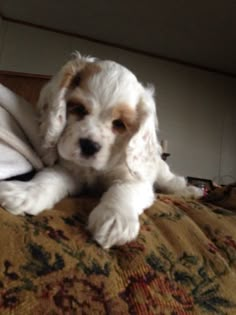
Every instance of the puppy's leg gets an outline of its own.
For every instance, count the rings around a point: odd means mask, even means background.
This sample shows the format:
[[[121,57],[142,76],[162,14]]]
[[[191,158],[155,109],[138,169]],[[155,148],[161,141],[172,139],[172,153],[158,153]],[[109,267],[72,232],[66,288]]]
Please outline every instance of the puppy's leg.
[[[5,209],[13,214],[22,214],[27,213],[33,215],[37,214],[48,208],[52,207],[59,201],[70,193],[75,189],[75,184],[71,175],[64,169],[59,166],[56,166],[52,168],[47,168],[40,172],[29,182],[11,181],[6,181],[0,182],[0,203]]]
[[[154,200],[154,195],[152,186],[150,183],[138,182],[133,183],[129,182],[129,183],[114,184],[103,196],[100,203],[92,212],[89,217],[88,229],[92,232],[94,238],[103,248],[109,248],[114,245],[121,245],[134,239],[135,239],[138,234],[140,225],[139,222],[139,216],[145,208],[151,206]]]
[[[191,197],[198,198],[203,196],[203,194],[202,190],[196,187],[192,186],[188,186],[186,181],[184,177],[176,175],[171,172],[169,167],[167,163],[161,159],[160,158],[158,166],[157,175],[157,176],[155,184],[155,188],[164,192],[165,193],[175,194],[187,197]]]

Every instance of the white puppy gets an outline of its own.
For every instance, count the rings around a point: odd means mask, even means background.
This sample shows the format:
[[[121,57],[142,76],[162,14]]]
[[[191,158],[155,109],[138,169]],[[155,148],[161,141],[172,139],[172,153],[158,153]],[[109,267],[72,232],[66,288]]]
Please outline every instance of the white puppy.
[[[184,178],[174,175],[161,157],[161,148],[157,138],[157,123],[156,108],[153,96],[153,89],[144,87],[128,69],[112,61],[102,61],[87,57],[82,57],[78,52],[42,90],[38,104],[40,126],[42,142],[42,158],[48,167],[38,173],[30,182],[22,182],[16,181],[0,183],[0,203],[9,211],[14,214],[27,214],[35,215],[47,208],[51,208],[65,196],[79,194],[84,188],[104,191],[100,204],[90,213],[88,227],[92,233],[95,240],[105,248],[126,243],[132,240],[139,234],[139,216],[145,209],[152,205],[154,198],[153,188],[155,184],[166,192],[187,195],[201,196],[199,190],[187,186]]]

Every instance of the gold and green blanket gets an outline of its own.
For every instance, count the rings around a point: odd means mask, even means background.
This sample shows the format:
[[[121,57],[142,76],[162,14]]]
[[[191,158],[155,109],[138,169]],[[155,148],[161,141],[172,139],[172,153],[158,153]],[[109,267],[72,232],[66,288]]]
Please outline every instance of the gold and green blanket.
[[[86,229],[88,215],[99,200],[89,198],[69,198],[62,201],[52,210],[44,212],[37,216],[14,216],[0,208],[1,227],[0,232],[0,315],[42,315],[71,315],[84,314],[88,315],[105,314],[109,315],[132,314],[146,315],[161,314],[179,315],[200,314],[236,314],[236,212],[220,205],[165,195],[158,195],[156,203],[141,216],[141,229],[138,239],[129,244],[105,251],[95,243]]]

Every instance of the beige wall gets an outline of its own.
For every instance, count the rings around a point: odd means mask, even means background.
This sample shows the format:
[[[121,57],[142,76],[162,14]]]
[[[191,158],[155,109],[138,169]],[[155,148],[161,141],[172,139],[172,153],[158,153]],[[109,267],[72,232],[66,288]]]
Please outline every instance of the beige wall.
[[[0,61],[1,59],[1,54],[3,49],[4,35],[4,25],[6,24],[4,24],[2,19],[0,15]]]
[[[174,170],[180,174],[214,179],[220,182],[226,183],[236,179],[236,141],[235,137],[236,123],[236,79],[204,71],[155,58],[148,57],[143,55],[81,39],[14,23],[5,22],[1,23],[0,19],[0,44],[0,69],[32,73],[51,74],[57,70],[74,50],[78,50],[82,53],[103,58],[115,60],[123,64],[135,72],[140,80],[145,83],[153,83],[156,88],[157,109],[160,123],[160,138],[168,139],[168,145],[171,156],[168,161]]]

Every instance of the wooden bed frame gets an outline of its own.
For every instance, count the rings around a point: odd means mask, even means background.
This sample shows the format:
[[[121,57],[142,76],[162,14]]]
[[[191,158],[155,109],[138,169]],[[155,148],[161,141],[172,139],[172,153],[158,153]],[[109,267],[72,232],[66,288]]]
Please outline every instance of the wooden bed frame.
[[[13,91],[24,98],[29,102],[34,105],[36,104],[40,91],[42,87],[50,78],[50,76],[33,74],[20,73],[16,72],[4,71],[0,71],[0,82]]]

